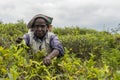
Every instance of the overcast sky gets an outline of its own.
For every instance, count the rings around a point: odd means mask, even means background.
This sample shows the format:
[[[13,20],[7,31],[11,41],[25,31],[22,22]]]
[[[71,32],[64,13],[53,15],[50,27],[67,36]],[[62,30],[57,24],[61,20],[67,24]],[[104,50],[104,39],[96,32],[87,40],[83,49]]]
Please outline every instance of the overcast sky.
[[[72,26],[76,26],[90,28],[98,30],[104,30],[105,28],[112,27],[116,27],[120,22],[120,0],[1,0],[0,5],[0,21],[2,21],[5,23],[13,22],[11,23],[17,22],[17,20],[23,19],[27,24],[33,16],[37,14],[44,14],[50,16],[54,18],[52,24],[57,27]]]

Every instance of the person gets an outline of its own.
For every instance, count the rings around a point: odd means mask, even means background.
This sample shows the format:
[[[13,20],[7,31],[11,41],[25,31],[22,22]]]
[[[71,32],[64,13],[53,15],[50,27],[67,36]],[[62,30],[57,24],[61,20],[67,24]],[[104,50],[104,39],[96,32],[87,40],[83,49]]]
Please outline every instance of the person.
[[[46,51],[47,55],[43,60],[43,63],[46,65],[50,65],[52,58],[57,57],[63,56],[64,54],[64,50],[62,45],[58,38],[55,34],[51,32],[51,29],[52,25],[51,25],[53,18],[42,14],[37,14],[39,15],[35,15],[29,22],[27,26],[28,28],[28,33],[24,34],[23,39],[24,40],[26,45],[32,49],[34,53],[36,53],[40,50],[44,50],[43,49]]]

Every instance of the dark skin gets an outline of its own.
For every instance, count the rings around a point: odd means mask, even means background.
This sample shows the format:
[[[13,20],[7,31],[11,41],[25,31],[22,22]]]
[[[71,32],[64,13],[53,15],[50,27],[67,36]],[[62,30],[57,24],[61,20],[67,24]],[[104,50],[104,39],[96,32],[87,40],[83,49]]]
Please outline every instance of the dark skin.
[[[46,25],[46,21],[44,19],[40,18],[36,19],[36,20],[32,29],[32,31],[33,31],[35,36],[41,39],[44,37],[49,29],[49,25]],[[51,62],[52,58],[57,57],[59,54],[59,50],[55,49],[53,49],[53,51],[44,58],[43,61],[44,65],[48,66],[49,64],[50,66]],[[21,42],[23,39],[24,38],[19,38],[15,41],[18,43],[22,43]]]
[[[59,51],[56,49],[54,49],[50,54],[43,59],[43,63],[47,66],[49,66],[51,63],[51,59],[58,56],[59,55]]]
[[[42,39],[46,34],[49,28],[49,26],[47,25],[45,20],[41,18],[39,18],[35,20],[33,31],[34,31],[34,35],[39,38]],[[54,50],[43,59],[43,63],[47,66],[51,64],[51,62],[52,58],[57,57],[59,54],[59,50],[55,49],[52,49]]]

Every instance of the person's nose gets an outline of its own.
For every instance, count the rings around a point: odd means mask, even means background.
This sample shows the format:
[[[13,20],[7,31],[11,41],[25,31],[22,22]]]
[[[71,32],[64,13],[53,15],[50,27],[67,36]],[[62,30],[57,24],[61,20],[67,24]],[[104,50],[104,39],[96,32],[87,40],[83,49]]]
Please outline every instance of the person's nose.
[[[40,27],[38,27],[38,30],[41,31],[43,29]]]

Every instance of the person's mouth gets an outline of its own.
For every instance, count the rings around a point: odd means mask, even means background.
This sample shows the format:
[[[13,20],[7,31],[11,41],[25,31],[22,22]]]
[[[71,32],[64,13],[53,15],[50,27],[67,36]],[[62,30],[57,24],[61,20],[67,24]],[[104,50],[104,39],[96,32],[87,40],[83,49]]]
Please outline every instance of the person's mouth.
[[[38,34],[42,34],[42,31],[37,31]]]

